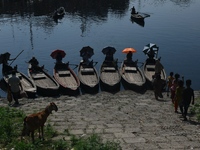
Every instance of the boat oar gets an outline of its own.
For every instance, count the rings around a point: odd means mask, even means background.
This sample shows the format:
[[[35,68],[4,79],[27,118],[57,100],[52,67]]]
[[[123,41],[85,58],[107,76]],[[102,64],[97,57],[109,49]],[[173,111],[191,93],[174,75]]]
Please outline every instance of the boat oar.
[[[141,62],[136,62],[142,64],[143,65],[145,63]]]
[[[98,62],[93,62],[93,66],[96,66]]]
[[[78,66],[77,64],[73,69],[73,70],[77,68]]]
[[[12,61],[10,64],[11,65],[17,58],[24,50],[22,50]]]
[[[145,17],[150,17],[150,15],[146,13],[138,12],[138,14],[140,14],[145,15],[142,17],[147,18]]]
[[[73,70],[77,68],[79,66],[76,64],[69,64],[68,62],[68,65],[76,66],[73,68]]]
[[[70,64],[68,65],[79,66],[76,64]]]

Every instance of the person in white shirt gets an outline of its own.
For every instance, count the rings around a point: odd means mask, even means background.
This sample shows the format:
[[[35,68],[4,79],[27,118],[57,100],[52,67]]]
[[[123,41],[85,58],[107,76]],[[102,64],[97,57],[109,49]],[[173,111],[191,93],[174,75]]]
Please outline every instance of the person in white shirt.
[[[20,79],[16,76],[16,72],[14,69],[12,72],[12,78],[11,76],[8,80],[9,87],[11,91],[14,101],[15,99],[15,104],[19,104],[18,98],[19,100],[20,97],[20,87],[22,91],[23,88],[24,87],[22,87]]]

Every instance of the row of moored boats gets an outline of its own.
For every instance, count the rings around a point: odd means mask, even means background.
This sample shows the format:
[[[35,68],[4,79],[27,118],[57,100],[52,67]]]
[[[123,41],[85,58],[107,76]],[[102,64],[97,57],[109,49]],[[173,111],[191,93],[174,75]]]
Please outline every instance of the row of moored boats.
[[[101,66],[99,71],[95,68],[96,62],[91,61],[87,62],[84,55],[88,55],[87,59],[93,55],[93,49],[88,46],[81,49],[80,53],[83,59],[77,66],[77,75],[75,72],[70,66],[69,61],[68,63],[64,63],[61,61],[65,54],[64,50],[56,50],[51,53],[52,57],[57,60],[54,67],[53,72],[53,76],[49,75],[45,70],[44,66],[40,66],[36,65],[29,61],[28,72],[28,76],[17,70],[16,74],[20,79],[24,90],[29,97],[34,97],[38,95],[43,96],[56,96],[60,94],[65,95],[79,95],[80,92],[93,94],[98,93],[100,89],[103,91],[112,92],[116,92],[120,90],[121,82],[125,89],[133,90],[138,92],[142,92],[146,87],[146,85],[151,85],[153,79],[152,77],[155,73],[155,64],[157,59],[156,54],[158,52],[158,48],[155,44],[151,44],[146,45],[143,51],[148,57],[142,66],[143,67],[139,67],[137,61],[128,60],[129,58],[126,59],[122,62],[120,67],[118,67],[118,62],[112,58],[116,50],[112,47],[107,47],[102,50],[106,57]],[[7,82],[9,77],[11,77],[11,73],[3,73],[3,80],[6,88],[7,86]],[[122,51],[123,52],[131,55],[137,51],[132,48],[127,48]],[[166,75],[164,67],[161,72],[161,79],[166,80]],[[150,56],[150,52],[154,52],[154,56],[152,59]],[[57,58],[59,54],[61,58]],[[4,88],[5,92],[8,89]]]

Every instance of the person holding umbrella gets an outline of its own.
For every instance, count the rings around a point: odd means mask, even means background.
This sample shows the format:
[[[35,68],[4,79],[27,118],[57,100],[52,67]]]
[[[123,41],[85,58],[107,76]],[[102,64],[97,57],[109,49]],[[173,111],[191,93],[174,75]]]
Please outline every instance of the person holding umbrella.
[[[93,65],[93,59],[92,61],[88,60],[93,56],[91,55],[94,55],[93,47],[92,49],[90,46],[87,46],[83,47],[80,51],[80,56],[82,57],[82,61],[81,61],[85,66],[89,66],[92,67]]]
[[[136,51],[134,48],[125,48],[122,52],[127,54],[126,57],[125,62],[129,64],[135,63],[137,63],[137,61],[133,61],[132,58],[132,54],[137,52]],[[135,64],[135,65],[136,65],[137,64]]]
[[[114,61],[113,53],[110,51],[107,53],[106,54],[105,61],[110,62]]]
[[[58,52],[56,56],[56,63],[58,63],[62,64],[63,62],[62,61],[62,57],[63,59],[61,52]]]
[[[132,53],[133,52],[129,51],[126,56],[127,63],[128,62],[132,62]]]
[[[106,62],[108,62],[109,63],[114,61],[114,57],[113,56],[116,51],[117,50],[113,47],[109,46],[104,48],[103,47],[102,52],[105,56],[106,54],[105,61]]]
[[[56,63],[62,63],[62,59],[66,56],[66,54],[64,50],[57,49],[53,51],[52,52],[50,55],[53,59],[56,59]]]

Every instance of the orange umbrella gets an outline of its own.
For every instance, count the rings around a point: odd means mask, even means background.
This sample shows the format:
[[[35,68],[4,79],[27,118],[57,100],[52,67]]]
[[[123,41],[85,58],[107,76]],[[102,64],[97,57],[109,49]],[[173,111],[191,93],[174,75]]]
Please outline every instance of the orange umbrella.
[[[133,48],[126,48],[121,52],[126,53],[130,53],[128,52],[134,53],[137,51]]]

